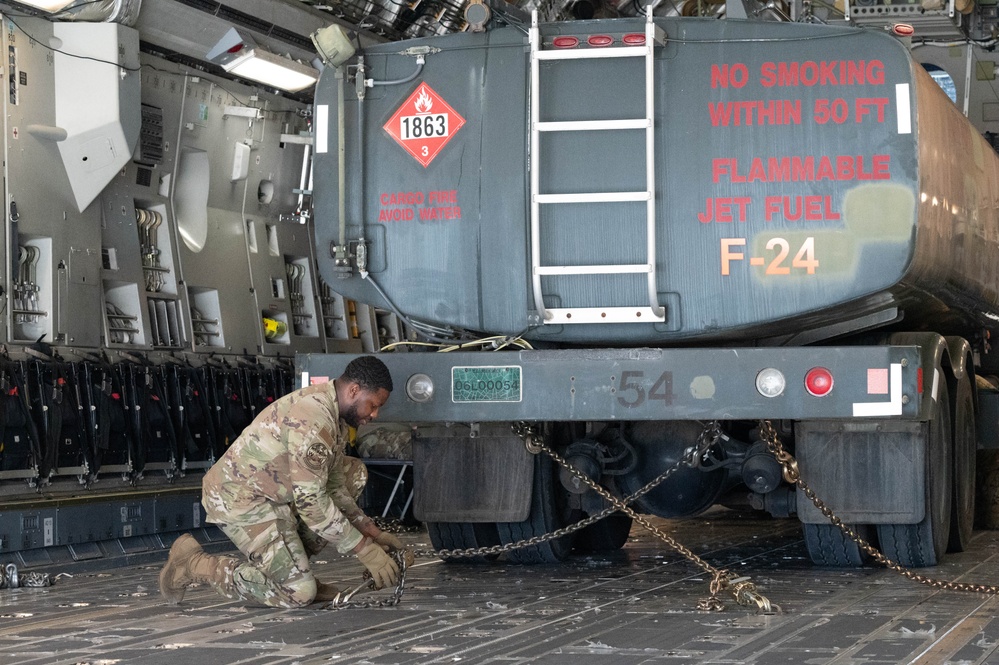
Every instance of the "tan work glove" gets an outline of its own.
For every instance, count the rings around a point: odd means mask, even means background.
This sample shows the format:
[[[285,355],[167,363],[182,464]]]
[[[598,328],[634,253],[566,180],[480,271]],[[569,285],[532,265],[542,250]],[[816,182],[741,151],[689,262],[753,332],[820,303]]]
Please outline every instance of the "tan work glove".
[[[373,539],[378,545],[382,546],[385,551],[391,554],[398,550],[404,549],[403,543],[393,534],[379,530],[377,534],[373,535]]]
[[[371,574],[377,589],[397,584],[399,575],[399,568],[395,561],[383,550],[382,546],[369,540],[356,554],[357,559],[364,565]]]

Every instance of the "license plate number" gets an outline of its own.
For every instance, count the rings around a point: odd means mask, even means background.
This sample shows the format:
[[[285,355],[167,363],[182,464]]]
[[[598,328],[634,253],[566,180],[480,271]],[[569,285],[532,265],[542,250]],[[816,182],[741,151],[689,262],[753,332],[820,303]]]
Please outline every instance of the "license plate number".
[[[454,403],[469,402],[520,402],[522,397],[521,366],[497,366],[493,367],[452,367],[452,399]]]

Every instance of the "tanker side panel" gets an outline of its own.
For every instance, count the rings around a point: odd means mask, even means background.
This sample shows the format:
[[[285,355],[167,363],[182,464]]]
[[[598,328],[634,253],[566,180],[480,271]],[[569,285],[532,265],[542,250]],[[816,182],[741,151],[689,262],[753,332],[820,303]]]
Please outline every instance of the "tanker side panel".
[[[579,343],[654,343],[775,332],[797,325],[817,325],[855,317],[859,303],[896,288],[906,276],[913,255],[920,190],[917,151],[919,93],[908,52],[895,40],[875,33],[812,25],[679,19],[659,22],[668,37],[655,53],[655,180],[656,288],[667,313],[665,323],[538,326],[530,336]],[[369,240],[371,277],[405,313],[419,319],[491,332],[516,333],[537,322],[530,282],[528,59],[525,36],[512,28],[484,34],[449,36],[411,43],[441,47],[411,83],[370,87],[363,102],[346,86],[348,238]],[[540,250],[542,265],[642,263],[646,256],[645,204],[570,204],[541,206]],[[645,148],[643,131],[545,132],[539,153],[540,192],[564,193],[645,189]],[[591,120],[635,117],[644,114],[644,71],[635,60],[542,62],[541,120]],[[552,276],[541,279],[546,307],[583,307],[649,304],[643,275]],[[317,149],[315,195],[320,253],[337,237],[336,81],[328,70],[317,88],[317,107],[327,108],[326,152]],[[397,140],[422,90],[449,116],[444,141]],[[399,45],[385,45],[367,51],[368,76],[383,81],[404,78],[415,70],[414,58],[398,55]],[[543,35],[641,32],[641,20],[559,23],[543,28]],[[347,297],[384,305],[371,284],[357,276],[336,281],[330,260],[320,264],[326,281]]]
[[[999,301],[999,163],[996,153],[925,71],[919,68],[916,76],[920,174],[920,220],[914,261],[909,280],[923,293],[933,295],[951,309],[961,310],[982,322],[995,321]]]
[[[675,59],[668,45],[663,71],[666,88],[661,99],[664,116],[660,147],[663,169],[657,174],[665,219],[661,248],[664,291],[676,293],[683,324],[680,336],[742,330],[765,334],[813,324],[820,325],[855,316],[865,298],[889,289],[902,279],[910,262],[917,221],[918,169],[911,99],[912,60],[896,40],[866,31],[790,29],[756,22],[718,27],[691,22],[680,24],[674,35]]]
[[[868,32],[750,22],[666,21],[667,44],[659,51],[656,72],[656,246],[659,299],[668,308],[666,323],[646,327],[629,324],[601,327],[606,339],[640,342],[720,335],[775,332],[812,315],[817,325],[855,316],[859,300],[893,287],[906,273],[916,226],[917,176],[910,59],[898,41]],[[644,262],[645,205],[641,203],[547,206],[542,209],[542,261],[549,265]],[[645,177],[643,133],[622,131],[543,135],[541,189],[561,194],[588,188],[616,191],[640,189]],[[542,120],[641,117],[644,100],[642,63],[574,60],[542,64]],[[552,306],[640,305],[645,297],[641,275],[579,276],[544,277],[545,302]],[[586,325],[537,330],[538,337],[550,330],[562,340],[593,341]],[[577,33],[610,31],[609,24],[560,24],[552,30]]]

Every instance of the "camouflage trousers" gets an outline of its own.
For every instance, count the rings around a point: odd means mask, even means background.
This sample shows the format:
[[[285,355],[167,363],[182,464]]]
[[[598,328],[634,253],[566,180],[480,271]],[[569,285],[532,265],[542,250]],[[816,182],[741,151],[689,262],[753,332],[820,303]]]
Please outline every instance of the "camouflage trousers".
[[[225,516],[209,516],[249,560],[232,568],[232,584],[218,589],[224,596],[258,602],[269,607],[292,608],[303,607],[313,602],[318,586],[309,564],[309,557],[319,553],[329,543],[303,524],[292,506],[274,503],[266,515],[257,514],[253,523],[233,522],[220,522]],[[345,457],[347,488],[355,500],[360,497],[367,480],[367,470],[358,458]]]

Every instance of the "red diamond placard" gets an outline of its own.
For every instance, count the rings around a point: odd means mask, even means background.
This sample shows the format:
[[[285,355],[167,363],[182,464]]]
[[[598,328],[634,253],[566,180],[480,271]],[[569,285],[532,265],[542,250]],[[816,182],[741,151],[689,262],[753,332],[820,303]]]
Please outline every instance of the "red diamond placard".
[[[427,84],[422,82],[397,110],[384,126],[385,131],[390,135],[423,166],[427,167],[430,163],[464,124],[465,120]]]

